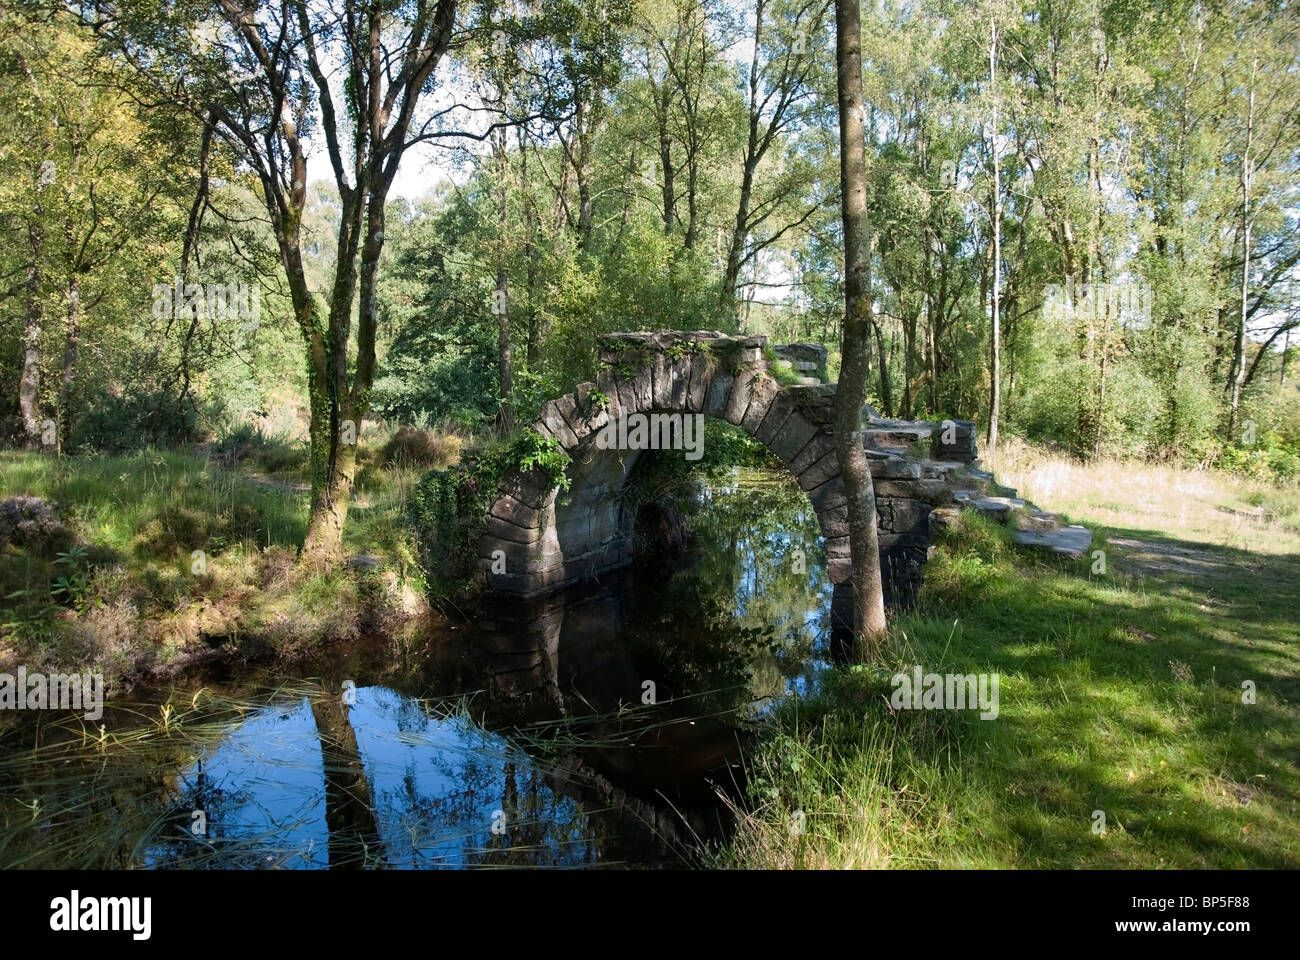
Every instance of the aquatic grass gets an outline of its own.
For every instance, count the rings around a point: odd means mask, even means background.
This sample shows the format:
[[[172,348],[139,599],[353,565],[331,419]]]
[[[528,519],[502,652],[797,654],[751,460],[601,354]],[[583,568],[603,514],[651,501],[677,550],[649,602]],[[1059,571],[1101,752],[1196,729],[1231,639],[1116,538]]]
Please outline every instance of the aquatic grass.
[[[324,850],[319,842],[287,842],[297,828],[321,824],[322,786],[303,794],[297,811],[281,812],[270,827],[220,819],[221,803],[235,800],[235,810],[258,797],[225,796],[223,783],[209,783],[204,791],[211,816],[208,837],[189,832],[196,785],[177,775],[217,752],[247,720],[272,709],[291,712],[306,703],[338,702],[334,682],[310,677],[265,688],[256,681],[229,691],[178,689],[138,703],[112,705],[101,726],[71,717],[7,730],[0,738],[0,867],[127,868],[144,866],[278,868],[338,865],[339,849]],[[590,837],[557,833],[546,811],[519,808],[507,838],[484,847],[484,827],[404,822],[408,851],[394,864],[389,854],[363,841],[345,855],[356,866],[434,866],[445,864],[482,867],[531,865],[536,858],[581,856]],[[482,690],[476,694],[404,699],[432,721],[429,731],[399,728],[395,736],[403,745],[423,750],[440,765],[468,761],[477,769],[534,769],[542,781],[584,783],[582,770],[526,749],[523,742],[480,726]],[[346,743],[293,760],[293,768],[318,777],[323,753],[327,772],[354,777],[350,760],[342,768],[328,758],[346,756]],[[630,811],[595,797],[571,807],[580,821]],[[376,757],[365,759],[367,776],[374,777]],[[547,850],[534,847],[529,837],[543,837]],[[461,732],[449,737],[445,723]],[[556,794],[555,802],[574,803]],[[333,745],[334,731],[323,733]]]

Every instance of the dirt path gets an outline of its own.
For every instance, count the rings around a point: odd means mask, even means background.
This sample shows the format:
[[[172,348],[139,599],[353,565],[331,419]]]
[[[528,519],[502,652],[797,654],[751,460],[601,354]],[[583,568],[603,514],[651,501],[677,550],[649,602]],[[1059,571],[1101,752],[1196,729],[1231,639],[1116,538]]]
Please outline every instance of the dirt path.
[[[1124,549],[1124,554],[1120,562],[1121,568],[1131,572],[1149,576],[1160,577],[1171,574],[1186,576],[1211,576],[1229,561],[1221,553],[1214,550],[1181,542],[1155,542],[1122,537],[1108,537],[1105,543]]]

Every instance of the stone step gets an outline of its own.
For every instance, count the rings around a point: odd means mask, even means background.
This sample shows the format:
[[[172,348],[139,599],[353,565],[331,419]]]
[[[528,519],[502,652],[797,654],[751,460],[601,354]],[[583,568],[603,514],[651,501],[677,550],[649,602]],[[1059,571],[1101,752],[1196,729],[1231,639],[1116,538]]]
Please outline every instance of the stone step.
[[[1076,558],[1083,556],[1091,546],[1092,538],[1091,532],[1086,528],[1076,524],[1052,530],[1017,530],[1014,535],[1016,542],[1027,547],[1044,550],[1055,554]]]
[[[1060,518],[1058,514],[1045,512],[1032,506],[1017,518],[1021,529],[1037,531],[1049,531],[1061,528]]]
[[[927,427],[904,427],[900,426],[878,427],[874,427],[862,431],[864,445],[881,449],[911,452],[918,443],[928,444],[932,431]]]
[[[923,478],[930,478],[943,479],[952,483],[954,487],[959,487],[956,474],[964,465],[956,461],[931,460],[927,459],[922,461]]]
[[[904,459],[900,451],[875,448],[864,443],[864,451],[868,459]]]
[[[958,507],[945,507],[933,508],[928,517],[928,526],[930,538],[933,542],[941,533],[954,525],[959,519],[960,511]]]
[[[870,472],[873,478],[882,479],[919,480],[922,476],[922,461],[895,456],[881,458],[869,458],[868,463]]]
[[[972,509],[1000,523],[1007,523],[1009,519],[1025,510],[1026,502],[1017,498],[985,496],[971,490],[958,490],[954,492],[954,501],[968,509]]]

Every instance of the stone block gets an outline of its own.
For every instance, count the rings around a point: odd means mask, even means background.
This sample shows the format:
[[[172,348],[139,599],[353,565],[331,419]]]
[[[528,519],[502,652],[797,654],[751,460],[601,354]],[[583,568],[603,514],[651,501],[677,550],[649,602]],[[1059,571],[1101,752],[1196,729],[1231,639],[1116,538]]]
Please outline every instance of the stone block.
[[[731,390],[734,384],[735,377],[722,371],[715,371],[712,377],[709,390],[706,397],[703,411],[705,415],[717,419],[721,419],[726,408]]]
[[[807,421],[792,402],[782,393],[782,400],[791,405],[792,412],[767,443],[770,450],[788,466],[792,464],[798,455],[818,433],[818,429]],[[769,423],[773,413],[769,412]]]
[[[739,425],[752,436],[756,434],[780,388],[776,381],[766,376],[760,376],[755,380],[751,389],[749,403]]]
[[[736,376],[726,403],[722,411],[722,418],[736,426],[740,426],[743,420],[744,414],[748,407],[752,391],[758,376],[753,371],[745,370]]]
[[[794,404],[779,391],[773,398],[768,407],[766,415],[762,421],[755,430],[753,435],[770,450],[773,441],[784,425],[794,412]]]

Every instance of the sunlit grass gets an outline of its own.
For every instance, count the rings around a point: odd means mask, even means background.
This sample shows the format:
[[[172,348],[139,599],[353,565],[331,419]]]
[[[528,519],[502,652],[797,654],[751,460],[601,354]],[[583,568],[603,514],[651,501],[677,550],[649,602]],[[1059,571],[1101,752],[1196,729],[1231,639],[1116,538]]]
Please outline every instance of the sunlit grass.
[[[999,463],[998,476],[1043,507],[1096,526],[1093,546],[1107,547],[1107,572],[1095,575],[1091,556],[1069,563],[1011,549],[1002,530],[968,514],[928,567],[920,607],[892,622],[890,658],[882,667],[839,670],[821,697],[786,707],[773,734],[751,761],[756,796],[723,863],[741,866],[850,866],[1230,868],[1300,866],[1300,625],[1300,560],[1288,521],[1295,493],[1210,473],[1128,464],[1077,465],[1021,447]],[[932,672],[999,673],[1000,715],[986,722],[969,713],[890,710],[888,675],[913,662]],[[1206,565],[1136,569],[1126,549],[1106,543],[1109,537],[1203,551]],[[1253,499],[1278,505],[1276,516],[1241,534],[1229,512]],[[790,829],[793,812],[802,809],[807,827],[801,836]],[[1256,703],[1242,703],[1245,682],[1254,684]],[[1097,810],[1106,814],[1106,833],[1094,832]]]
[[[1019,493],[1046,509],[1066,513],[1073,520],[1107,526],[1157,530],[1178,539],[1275,555],[1300,553],[1300,486],[1281,487],[1215,469],[1197,470],[1175,464],[1165,465],[1105,459],[1085,463],[1011,439],[985,459],[1000,481],[1018,489]]]

